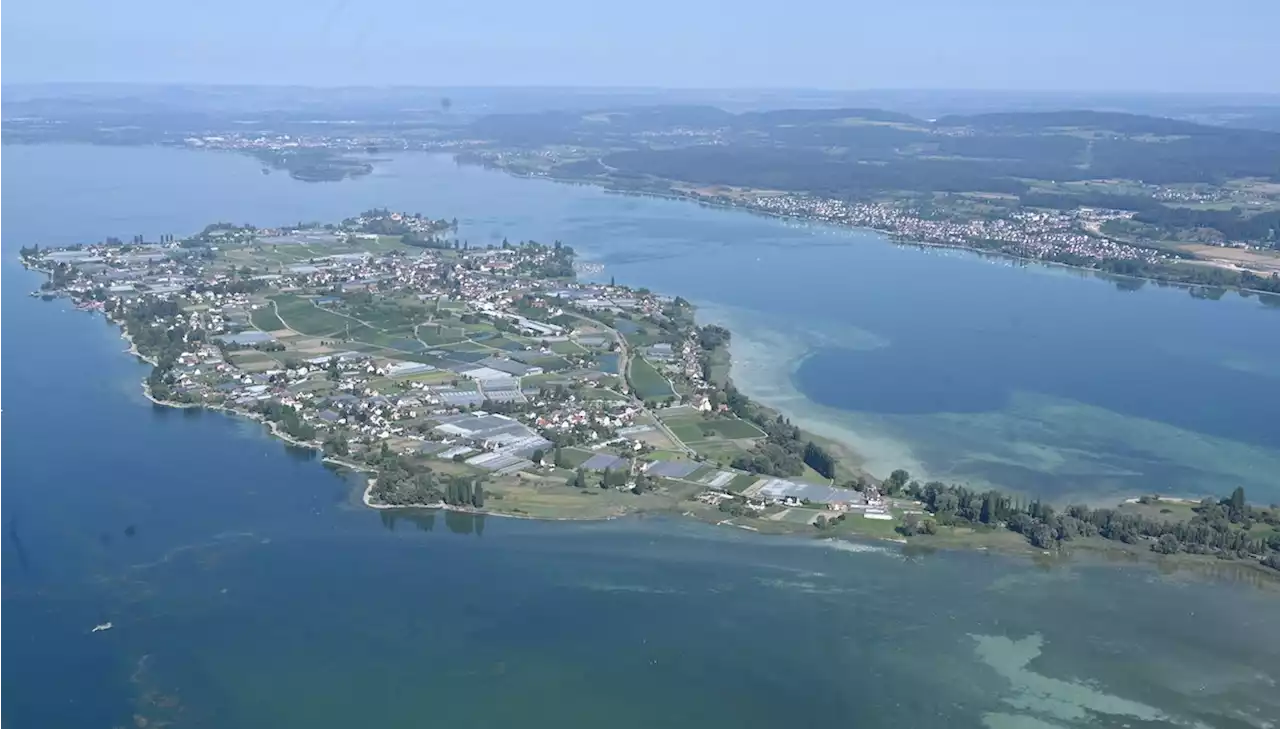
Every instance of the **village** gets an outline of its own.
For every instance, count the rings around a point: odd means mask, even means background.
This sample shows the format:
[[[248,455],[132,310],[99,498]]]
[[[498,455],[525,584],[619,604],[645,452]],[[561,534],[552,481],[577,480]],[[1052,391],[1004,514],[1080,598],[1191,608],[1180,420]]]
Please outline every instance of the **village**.
[[[609,283],[578,282],[573,249],[528,241],[474,246],[451,237],[457,223],[376,209],[334,224],[264,229],[215,225],[190,238],[107,242],[62,249],[24,249],[24,262],[49,274],[42,296],[68,295],[80,309],[100,311],[123,326],[135,352],[155,365],[145,387],[156,403],[230,410],[262,419],[282,438],[315,447],[336,463],[374,473],[363,499],[372,507],[459,506],[521,516],[600,517],[649,510],[681,511],[746,529],[832,528],[852,513],[888,528],[910,505],[881,498],[873,480],[837,468],[834,459],[811,461],[796,429],[774,427],[774,414],[746,401],[728,382],[727,332],[696,325],[693,307],[682,299]],[[795,457],[773,463],[757,454],[788,449]],[[443,485],[466,480],[465,500]]]

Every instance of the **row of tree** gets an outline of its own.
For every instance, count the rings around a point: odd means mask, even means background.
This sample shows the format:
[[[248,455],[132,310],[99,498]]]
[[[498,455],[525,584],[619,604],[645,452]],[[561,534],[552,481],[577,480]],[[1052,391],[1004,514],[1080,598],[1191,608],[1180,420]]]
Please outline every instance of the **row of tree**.
[[[1247,504],[1242,487],[1223,499],[1206,499],[1193,508],[1194,516],[1186,520],[1145,516],[1134,511],[1073,505],[1060,510],[1039,500],[1022,500],[993,490],[977,491],[960,485],[911,481],[905,471],[897,471],[882,484],[888,494],[901,493],[920,501],[931,518],[906,519],[899,528],[904,534],[931,533],[940,525],[1003,527],[1023,535],[1037,548],[1055,549],[1075,539],[1097,537],[1132,544],[1149,541],[1153,550],[1164,553],[1182,552],[1214,555],[1224,558],[1253,558],[1274,566],[1276,553],[1280,553],[1280,509],[1263,509]],[[1147,503],[1158,504],[1157,500],[1146,498]]]

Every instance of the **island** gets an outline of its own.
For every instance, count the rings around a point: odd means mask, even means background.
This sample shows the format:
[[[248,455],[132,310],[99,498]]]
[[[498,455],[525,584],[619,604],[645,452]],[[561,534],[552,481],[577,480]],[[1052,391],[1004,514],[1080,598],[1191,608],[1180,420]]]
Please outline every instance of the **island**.
[[[603,280],[601,267],[582,263],[568,244],[523,241],[473,246],[458,237],[458,221],[376,208],[334,223],[304,223],[272,228],[214,222],[193,235],[106,241],[60,248],[22,247],[23,264],[48,276],[36,296],[64,298],[119,325],[133,353],[153,366],[142,388],[156,406],[223,410],[261,421],[280,439],[321,452],[327,463],[366,475],[358,500],[376,509],[435,509],[540,519],[599,519],[646,513],[678,514],[753,532],[890,539],[916,544],[1062,552],[1102,545],[1149,554],[1238,561],[1265,571],[1280,570],[1280,508],[1250,505],[1239,487],[1226,496],[1189,500],[1143,495],[1111,508],[1050,504],[1024,496],[918,479],[899,469],[880,480],[858,468],[858,455],[841,444],[805,431],[736,388],[731,377],[731,331],[698,321],[696,308],[680,296],[579,278],[581,272]]]

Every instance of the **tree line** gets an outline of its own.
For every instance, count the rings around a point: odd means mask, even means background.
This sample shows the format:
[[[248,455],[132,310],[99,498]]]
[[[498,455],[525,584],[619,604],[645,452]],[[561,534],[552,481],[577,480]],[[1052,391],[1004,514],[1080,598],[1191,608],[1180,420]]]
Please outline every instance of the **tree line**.
[[[464,475],[438,474],[428,467],[414,462],[411,458],[392,452],[384,442],[380,449],[368,457],[367,462],[374,467],[376,472],[371,494],[378,503],[403,506],[444,504],[482,509],[488,496],[480,480]]]
[[[1206,498],[1193,507],[1194,516],[1187,520],[1152,517],[1118,509],[1072,505],[1060,510],[1040,500],[1025,500],[992,490],[979,491],[951,483],[910,481],[906,471],[897,470],[882,485],[887,495],[905,495],[921,502],[929,516],[904,519],[898,530],[906,536],[934,532],[938,526],[970,526],[1008,529],[1025,536],[1032,545],[1044,549],[1057,549],[1074,540],[1095,537],[1131,544],[1147,542],[1152,550],[1165,554],[1184,553],[1213,555],[1223,559],[1253,559],[1280,570],[1280,509],[1255,507],[1246,502],[1243,488],[1236,488],[1226,499]],[[1159,504],[1155,497],[1143,497],[1142,503]]]

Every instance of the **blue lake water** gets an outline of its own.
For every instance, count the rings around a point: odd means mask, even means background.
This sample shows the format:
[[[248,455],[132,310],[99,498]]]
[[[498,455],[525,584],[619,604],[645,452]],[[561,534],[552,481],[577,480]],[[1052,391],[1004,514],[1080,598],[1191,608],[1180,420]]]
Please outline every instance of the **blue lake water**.
[[[563,240],[606,264],[606,277],[688,296],[743,333],[734,350],[746,385],[795,410],[937,470],[1033,481],[1098,466],[1184,478],[1188,468],[1226,484],[1273,459],[1276,443],[1257,406],[1275,395],[1276,312],[1235,297],[1208,303],[1169,289],[1122,292],[1097,279],[879,244],[874,237],[578,188],[523,181],[426,157],[397,159],[363,181],[328,185],[300,184],[233,155],[75,147],[5,147],[3,214],[3,484],[4,719],[10,727],[123,726],[172,720],[178,726],[789,726],[839,722],[863,726],[1261,726],[1279,716],[1280,635],[1274,629],[1276,592],[1230,576],[1163,575],[1151,566],[1072,563],[1043,569],[1021,560],[971,553],[907,557],[895,548],[770,538],[678,521],[645,518],[589,525],[386,515],[359,507],[350,482],[234,417],[152,408],[137,389],[146,368],[126,356],[116,332],[98,318],[25,296],[40,280],[15,262],[18,246],[192,230],[218,218],[260,223],[338,217],[378,204],[459,217],[471,242],[527,237]],[[1235,424],[1222,400],[1246,398]],[[1139,381],[1097,384],[1114,370]],[[1143,392],[1162,392],[1170,403],[1149,403]],[[1080,372],[1060,385],[1050,372]],[[1085,346],[1111,343],[1106,357]]]
[[[380,164],[373,176],[341,183],[303,185],[282,175],[261,175],[252,159],[225,153],[79,147],[9,147],[5,174],[22,176],[5,198],[11,212],[5,238],[59,243],[197,229],[213,218],[259,223],[338,218],[371,206],[389,206],[460,219],[462,235],[475,245],[510,239],[562,240],[606,268],[599,276],[684,296],[701,305],[704,316],[733,326],[736,380],[748,393],[783,410],[800,423],[854,445],[873,474],[904,467],[916,474],[1055,497],[1104,501],[1141,492],[1199,495],[1243,486],[1257,501],[1280,501],[1280,432],[1270,416],[1280,408],[1280,308],[1230,294],[1217,301],[1193,298],[1186,289],[1110,281],[1083,273],[943,250],[922,250],[885,244],[877,234],[776,220],[673,201],[612,195],[591,187],[522,180],[428,155],[405,155]],[[67,184],[66,169],[77,169],[75,185]]]

